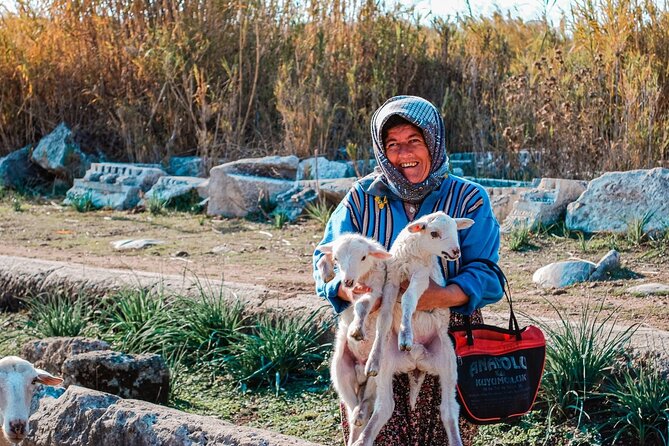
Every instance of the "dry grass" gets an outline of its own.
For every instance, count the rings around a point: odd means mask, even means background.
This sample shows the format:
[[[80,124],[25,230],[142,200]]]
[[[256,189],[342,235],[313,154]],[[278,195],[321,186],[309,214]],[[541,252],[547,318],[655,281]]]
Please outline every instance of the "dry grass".
[[[311,1],[306,10],[295,1],[163,0],[157,2],[104,0],[73,2],[61,0],[16,1],[16,13],[4,12],[0,24],[0,141],[5,152],[36,141],[63,120],[74,128],[85,151],[99,148],[113,159],[157,162],[175,155],[197,153],[212,161],[272,153],[332,154],[349,143],[367,148],[369,116],[389,95],[414,94],[428,98],[441,108],[448,125],[448,146],[453,151],[492,151],[499,155],[499,174],[515,176],[518,151],[526,149],[535,154],[529,162],[544,174],[587,179],[604,170],[666,166],[669,147],[669,13],[666,3],[643,0],[577,0],[562,25],[553,28],[543,21],[527,22],[498,15],[488,18],[465,17],[423,25],[411,9],[347,0]]]

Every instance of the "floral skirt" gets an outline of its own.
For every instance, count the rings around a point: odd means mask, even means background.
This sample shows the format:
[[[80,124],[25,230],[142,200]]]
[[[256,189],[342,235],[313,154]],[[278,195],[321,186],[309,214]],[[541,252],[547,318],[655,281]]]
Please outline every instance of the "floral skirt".
[[[391,417],[381,430],[374,443],[375,446],[448,446],[448,438],[441,419],[439,407],[441,402],[441,393],[439,380],[437,376],[427,375],[419,393],[415,409],[411,409],[409,402],[409,380],[407,375],[403,374],[394,376],[393,388],[395,408]],[[471,444],[477,430],[476,426],[461,418],[459,424],[464,445]],[[346,445],[349,434],[349,426],[346,417],[346,411],[342,403],[341,408],[343,438]],[[458,327],[463,325],[464,321],[461,315],[451,312],[450,327]],[[472,316],[472,324],[483,323],[481,314],[478,310]]]

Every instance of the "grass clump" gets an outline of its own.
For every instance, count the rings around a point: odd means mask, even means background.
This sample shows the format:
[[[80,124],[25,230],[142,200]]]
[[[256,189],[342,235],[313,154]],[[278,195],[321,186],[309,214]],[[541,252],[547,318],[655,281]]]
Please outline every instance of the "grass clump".
[[[272,222],[272,226],[276,229],[282,229],[285,225],[287,223],[290,221],[288,214],[284,212],[275,212],[273,213]]]
[[[624,350],[636,328],[633,326],[618,332],[615,328],[614,312],[608,315],[603,314],[603,302],[593,308],[587,305],[582,308],[577,322],[573,322],[561,311],[554,307],[558,315],[558,322],[555,327],[544,323],[538,323],[551,341],[547,343],[545,371],[542,381],[541,397],[548,408],[549,415],[556,414],[558,419],[565,419],[576,416],[581,421],[582,417],[589,417],[588,412],[602,402],[601,390],[606,377],[618,359],[624,354]]]
[[[70,206],[78,212],[82,213],[91,211],[96,208],[93,201],[91,192],[88,191],[82,194],[73,194],[67,198],[69,198]]]
[[[315,202],[307,204],[305,211],[308,217],[313,220],[318,222],[321,227],[324,228],[329,220],[333,211],[333,207],[329,205],[326,201],[319,200]]]
[[[72,297],[60,291],[53,293],[44,293],[27,300],[26,304],[30,312],[30,319],[27,325],[29,329],[35,336],[44,337],[56,337],[61,336],[72,337],[84,335],[93,318],[93,310],[85,296]]]
[[[669,445],[669,380],[668,371],[661,371],[660,366],[657,361],[650,360],[637,363],[629,362],[622,367],[619,373],[608,385],[604,394],[608,399],[607,407],[602,415],[605,420],[600,426],[601,430],[606,431],[613,445],[620,441],[625,444],[658,445]]]
[[[639,246],[649,240],[649,235],[644,229],[653,217],[654,212],[647,212],[640,218],[635,218],[628,222],[626,234],[627,241],[634,246]]]
[[[535,247],[530,241],[532,236],[530,229],[525,225],[521,225],[523,226],[516,227],[509,233],[508,238],[508,245],[510,250],[515,251],[523,251],[531,249]]]
[[[163,294],[152,290],[143,288],[134,290],[123,290],[109,297],[104,302],[98,319],[103,338],[122,351],[132,353],[162,353],[166,358],[179,353],[177,349],[185,343],[185,337],[183,329],[183,321],[178,318],[171,304],[167,302]]]
[[[247,334],[242,334],[234,343],[230,344],[231,354],[226,366],[232,376],[244,385],[253,385],[268,384],[277,390],[290,378],[296,375],[306,376],[316,374],[316,369],[323,364],[331,344],[320,341],[330,327],[330,323],[317,323],[316,319],[321,310],[317,310],[305,317],[266,315],[260,316]]]
[[[150,213],[152,215],[156,216],[165,214],[167,210],[167,201],[160,198],[160,197],[153,195],[146,200],[146,208]]]

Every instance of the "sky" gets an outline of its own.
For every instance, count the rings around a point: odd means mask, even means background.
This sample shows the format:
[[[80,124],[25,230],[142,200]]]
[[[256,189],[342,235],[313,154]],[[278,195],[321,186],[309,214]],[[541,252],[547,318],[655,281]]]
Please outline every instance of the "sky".
[[[476,0],[436,0],[399,0],[399,4],[416,5],[416,9],[424,16],[430,13],[437,16],[445,17],[449,15],[454,16],[458,13],[462,15],[469,15],[468,2],[470,6],[472,14],[477,17],[481,15],[490,16],[497,8],[504,13],[510,12],[513,17],[521,17],[525,20],[531,20],[541,18],[545,9],[549,21],[555,25],[559,23],[562,12],[568,13],[572,0],[496,0],[492,1]]]

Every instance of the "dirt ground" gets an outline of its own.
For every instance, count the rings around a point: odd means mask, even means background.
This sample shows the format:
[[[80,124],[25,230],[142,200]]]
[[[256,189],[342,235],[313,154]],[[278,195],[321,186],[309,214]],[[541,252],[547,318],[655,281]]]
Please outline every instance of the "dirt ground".
[[[24,257],[74,262],[91,266],[175,274],[186,272],[218,279],[261,285],[290,294],[312,293],[311,253],[323,234],[318,223],[306,220],[277,229],[268,224],[238,219],[225,219],[182,213],[158,215],[101,210],[85,213],[79,213],[54,201],[24,200],[18,206],[7,197],[0,201],[0,254]],[[669,296],[638,297],[624,291],[630,286],[653,282],[669,284],[669,247],[666,242],[636,246],[624,239],[603,235],[584,240],[553,235],[532,238],[533,247],[517,253],[509,249],[509,240],[503,237],[500,264],[508,276],[516,311],[529,316],[555,318],[554,304],[570,315],[577,315],[582,305],[588,302],[603,302],[605,312],[614,312],[620,323],[639,323],[651,329],[669,330]],[[531,278],[536,269],[551,262],[576,257],[596,262],[612,247],[616,247],[621,254],[623,268],[608,281],[581,284],[561,290],[541,290],[533,284]],[[133,238],[156,239],[165,243],[136,251],[116,251],[110,243],[114,241]],[[504,313],[507,307],[503,302],[489,307],[488,312]]]

